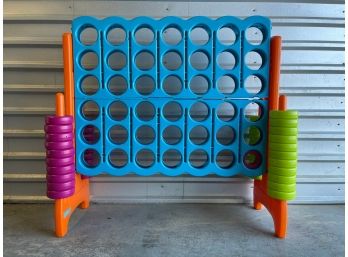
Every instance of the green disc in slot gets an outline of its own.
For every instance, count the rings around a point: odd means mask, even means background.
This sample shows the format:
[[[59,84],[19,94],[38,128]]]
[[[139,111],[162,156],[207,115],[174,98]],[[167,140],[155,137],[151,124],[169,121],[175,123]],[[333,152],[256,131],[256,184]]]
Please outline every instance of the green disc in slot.
[[[269,189],[268,190],[268,194],[273,198],[281,200],[293,200],[296,196],[296,192],[286,193],[273,190]]]
[[[296,144],[297,142],[297,136],[288,136],[274,135],[270,134],[269,137],[269,142],[271,143],[288,144]]]
[[[270,151],[269,153],[269,157],[272,159],[285,160],[297,160],[297,152],[286,152],[274,151]]]
[[[284,144],[274,143],[270,143],[269,146],[269,150],[272,151],[291,152],[297,152],[297,144]]]
[[[293,111],[287,110],[288,111],[283,111],[273,110],[275,111],[271,111],[269,115],[270,119],[298,119],[298,113],[297,111]]]
[[[289,136],[297,136],[298,134],[298,129],[296,128],[290,128],[276,127],[270,126],[269,130],[269,134],[272,135]]]
[[[283,176],[277,175],[273,173],[269,173],[268,176],[268,180],[274,183],[285,184],[289,184],[296,183],[296,175],[290,176]]]
[[[288,168],[297,168],[297,160],[281,160],[269,158],[269,167],[273,167]]]
[[[268,173],[271,175],[284,176],[293,177],[291,176],[296,176],[297,172],[297,168],[292,168],[286,167],[284,168],[271,166],[268,169]]]
[[[287,193],[296,192],[296,183],[288,184],[284,184],[276,183],[269,181],[268,182],[268,187],[269,189],[274,191],[283,192]]]
[[[292,128],[297,128],[298,126],[298,122],[297,120],[285,119],[270,119],[270,127],[275,127]]]

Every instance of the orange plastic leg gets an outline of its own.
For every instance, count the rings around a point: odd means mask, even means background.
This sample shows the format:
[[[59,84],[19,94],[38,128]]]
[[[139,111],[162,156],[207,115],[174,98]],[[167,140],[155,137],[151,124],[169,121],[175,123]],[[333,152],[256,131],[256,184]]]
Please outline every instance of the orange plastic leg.
[[[75,194],[66,198],[55,200],[55,232],[57,237],[63,237],[67,234],[69,221],[72,214],[77,207],[84,209],[89,208],[89,178],[82,178],[80,174],[75,173]],[[72,47],[72,38],[71,33],[63,33],[63,48],[64,70],[64,90],[65,94],[57,94],[56,99],[57,102],[56,107],[56,115],[64,115],[64,109],[66,115],[70,115],[74,116],[74,91],[73,70]]]
[[[258,210],[262,209],[262,205],[264,205],[270,213],[273,219],[274,223],[275,231],[275,235],[280,238],[285,238],[287,230],[288,212],[287,201],[275,199],[271,197],[267,194],[267,187],[268,177],[267,173],[262,176],[262,180],[254,180],[254,208]],[[269,101],[269,110],[279,110],[277,109],[286,110],[286,96],[279,96],[279,80],[280,74],[281,52],[281,37],[275,35],[271,40],[270,68]],[[268,159],[267,161],[267,167],[268,165]]]
[[[288,212],[287,201],[282,200],[278,200],[270,197],[267,193],[267,186],[268,176],[269,175],[265,174],[262,176],[262,180],[254,180],[254,205],[255,209],[260,210],[263,204],[270,213],[273,219],[274,223],[275,231],[275,235],[280,238],[285,238],[287,229]]]
[[[67,234],[68,230],[68,224],[71,216],[75,209],[79,206],[84,209],[89,207],[89,179],[81,179],[81,175],[77,174],[75,176],[75,194],[67,198],[60,199],[55,201],[55,232],[57,237],[63,237]]]

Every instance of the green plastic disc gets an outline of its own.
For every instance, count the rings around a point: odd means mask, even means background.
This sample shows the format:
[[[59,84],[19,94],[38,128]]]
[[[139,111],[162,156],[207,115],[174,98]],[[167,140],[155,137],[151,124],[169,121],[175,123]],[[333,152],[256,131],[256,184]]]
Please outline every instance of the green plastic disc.
[[[297,152],[298,146],[297,148],[297,144],[282,144],[274,143],[270,143],[269,146],[269,150],[272,151],[290,152]]]
[[[278,127],[274,127],[270,126],[269,130],[269,134],[272,135],[290,136],[297,136],[298,132],[298,129],[296,128],[288,128]]]
[[[297,152],[288,152],[274,151],[270,151],[269,153],[269,157],[272,159],[285,160],[297,160]]]
[[[269,138],[269,142],[271,143],[288,144],[297,144],[297,136],[288,136],[272,135],[270,133]]]
[[[289,184],[285,184],[275,183],[271,181],[268,181],[268,189],[274,191],[283,192],[287,193],[296,192],[296,183]]]
[[[298,119],[298,112],[296,111],[292,111],[288,110],[286,111],[282,111],[274,110],[276,111],[271,111],[269,115],[271,119]]]
[[[281,200],[293,200],[296,196],[296,192],[287,193],[281,192],[276,191],[271,189],[268,189],[268,194],[273,198]]]
[[[269,175],[284,176],[289,177],[296,176],[297,172],[297,168],[291,168],[287,167],[283,168],[279,167],[274,167],[270,166],[268,170]]]
[[[270,127],[275,127],[292,128],[297,128],[298,126],[298,120],[284,119],[270,119]]]
[[[285,184],[289,184],[296,183],[296,175],[292,176],[282,176],[276,175],[273,173],[269,173],[268,178],[268,180],[274,183]]]
[[[269,167],[273,167],[288,168],[297,168],[297,160],[282,160],[274,159],[270,158],[269,161]]]

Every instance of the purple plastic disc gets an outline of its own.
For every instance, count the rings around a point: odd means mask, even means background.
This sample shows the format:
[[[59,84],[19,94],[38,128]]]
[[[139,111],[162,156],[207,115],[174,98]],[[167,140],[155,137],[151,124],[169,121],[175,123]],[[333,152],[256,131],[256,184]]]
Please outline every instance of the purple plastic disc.
[[[71,157],[61,158],[46,158],[46,164],[49,168],[50,166],[57,167],[65,166],[69,165],[74,164],[74,156],[69,156]]]
[[[74,156],[75,152],[75,149],[73,148],[69,148],[71,149],[59,150],[46,150],[46,157],[55,158],[62,158],[67,157]]]
[[[49,142],[57,142],[68,141],[73,140],[74,136],[74,134],[70,132],[71,133],[54,134],[46,134],[45,137],[46,141]]]
[[[46,149],[49,150],[63,150],[73,148],[73,143],[72,141],[68,141],[66,142],[46,142],[45,145]]]
[[[74,174],[75,172],[75,166],[73,165],[69,165],[65,166],[57,167],[54,166],[46,167],[47,174],[50,175],[59,175],[70,174]]]
[[[59,175],[55,175],[47,174],[46,177],[47,182],[52,183],[59,183],[63,182],[74,181],[75,179],[75,173],[71,173],[69,174]]]
[[[73,195],[75,191],[74,189],[72,189],[68,190],[59,192],[55,191],[47,191],[47,197],[51,199],[59,199],[66,198]]]
[[[47,174],[50,175],[55,175],[70,174],[74,174],[75,172],[75,165],[71,164],[73,165],[69,165],[61,167],[53,167],[55,166],[46,167]]]
[[[44,131],[49,134],[64,133],[72,133],[73,131],[73,126],[71,125],[45,125],[44,127]]]
[[[45,121],[46,124],[51,125],[64,125],[73,124],[74,118],[73,120],[73,116],[63,116],[49,115],[51,116],[46,116]]]
[[[74,189],[75,185],[75,182],[73,181],[68,181],[70,182],[60,183],[47,183],[47,191],[59,191],[59,192],[67,190]]]

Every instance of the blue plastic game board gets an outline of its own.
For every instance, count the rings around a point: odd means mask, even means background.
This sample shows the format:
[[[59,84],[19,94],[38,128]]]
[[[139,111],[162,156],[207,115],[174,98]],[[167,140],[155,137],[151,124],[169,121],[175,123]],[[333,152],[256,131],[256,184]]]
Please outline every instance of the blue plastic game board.
[[[204,17],[195,17],[187,20],[176,17],[167,17],[159,20],[143,17],[128,20],[118,17],[111,17],[101,20],[90,17],[80,17],[74,20],[72,25],[74,62],[76,133],[76,168],[79,173],[92,176],[104,173],[120,176],[132,173],[145,176],[160,173],[171,176],[175,176],[187,173],[196,176],[204,176],[211,174],[226,176],[241,174],[248,176],[257,176],[265,172],[268,110],[269,55],[271,24],[269,18],[254,16],[243,20],[227,16],[214,20]],[[256,46],[246,40],[245,31],[252,26],[259,28],[263,35],[262,42]],[[217,34],[220,28],[232,28],[236,36],[234,43],[227,45],[219,41]],[[246,78],[256,75],[262,83],[262,89],[256,94],[248,92],[244,86]],[[84,78],[93,76],[98,82],[99,88],[94,94],[86,94],[81,88]],[[86,45],[80,40],[80,35],[83,30],[90,27],[97,29],[97,38],[95,43]],[[169,28],[176,28],[181,34],[181,41],[174,45],[167,44],[164,38],[164,31]],[[208,34],[208,40],[203,44],[197,44],[190,39],[190,32],[196,28],[203,28]],[[262,58],[262,66],[256,70],[249,67],[244,58],[250,52],[257,52]],[[218,86],[218,81],[223,75],[233,79],[235,87],[233,92],[223,93]],[[136,32],[143,28],[153,31],[153,41],[141,45],[136,39]],[[108,38],[108,33],[114,28],[126,31],[124,41],[114,45]],[[218,64],[218,58],[223,51],[232,54],[234,58],[234,67],[224,68]],[[92,69],[84,67],[82,63],[84,56],[93,52],[97,57],[98,65]],[[251,143],[244,136],[251,126],[258,131],[259,141]],[[110,90],[110,82],[116,77],[121,80],[125,88],[122,92]],[[197,67],[190,61],[199,52],[208,63],[203,67]],[[166,83],[168,76],[181,85],[178,90],[168,90]],[[87,127],[98,131],[98,136],[92,140],[86,139],[85,131]],[[179,57],[179,64],[168,65],[165,61],[168,54]],[[199,78],[198,87],[206,82],[207,88],[198,92],[192,89],[191,84]],[[170,139],[165,138],[166,128],[171,127],[178,137]],[[259,105],[260,110],[255,114],[246,113],[249,105]],[[150,68],[143,68],[137,60],[144,54],[143,61],[152,63]],[[249,154],[257,159],[256,165],[246,165]],[[198,102],[202,110],[206,110],[206,114],[193,114]],[[83,112],[87,102],[93,114],[87,117]],[[219,135],[224,132],[233,136],[230,141]],[[196,131],[206,135],[205,139],[195,138]],[[146,109],[142,106],[150,107],[151,113],[139,114]],[[224,162],[226,155],[233,161]],[[147,86],[145,92],[140,89],[143,85]],[[116,134],[111,131],[118,127]],[[114,158],[119,158],[118,162],[113,162]],[[227,107],[228,113],[221,106]]]

